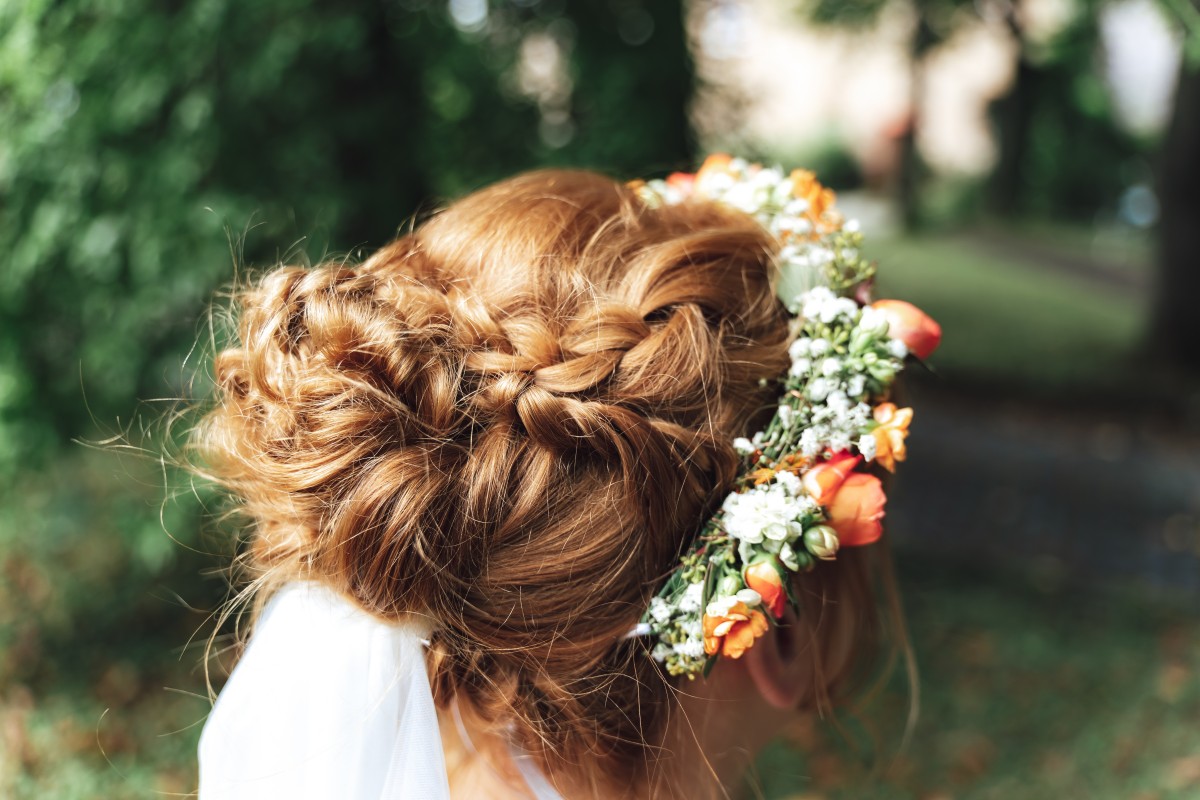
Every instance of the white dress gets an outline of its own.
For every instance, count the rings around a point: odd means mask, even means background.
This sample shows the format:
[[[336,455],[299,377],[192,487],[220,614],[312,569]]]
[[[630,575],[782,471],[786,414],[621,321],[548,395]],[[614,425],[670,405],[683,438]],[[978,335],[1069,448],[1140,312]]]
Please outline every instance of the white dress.
[[[302,800],[448,800],[449,793],[437,717],[425,668],[424,643],[427,633],[412,626],[386,624],[317,583],[290,583],[268,601],[245,652],[219,696],[204,727],[199,746],[200,800],[243,800],[271,798]],[[561,800],[528,759],[517,757],[516,762],[530,786],[531,796],[540,800]]]

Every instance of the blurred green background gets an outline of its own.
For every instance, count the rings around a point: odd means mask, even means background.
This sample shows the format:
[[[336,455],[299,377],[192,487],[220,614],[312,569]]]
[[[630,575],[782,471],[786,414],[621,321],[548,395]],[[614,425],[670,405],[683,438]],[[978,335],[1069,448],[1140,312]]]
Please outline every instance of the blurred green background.
[[[366,253],[445,200],[521,169],[550,164],[592,167],[626,178],[686,169],[713,148],[814,168],[864,223],[882,268],[881,293],[915,301],[943,323],[947,339],[928,372],[910,376],[917,431],[888,513],[922,679],[921,716],[912,740],[897,756],[906,698],[899,681],[836,726],[806,719],[761,760],[758,783],[769,798],[1164,798],[1200,796],[1200,449],[1200,330],[1192,310],[1200,285],[1200,74],[1200,14],[1190,0],[985,1],[559,0],[177,0],[0,0],[0,796],[19,798],[138,798],[195,791],[194,747],[208,707],[201,656],[236,543],[215,519],[220,500],[158,457],[179,450],[191,408],[208,392],[207,358],[221,334],[206,312],[240,269]],[[967,95],[945,89],[953,75],[984,75]],[[1121,102],[1158,95],[1159,107],[1131,115]],[[1120,67],[1160,63],[1158,77]]]

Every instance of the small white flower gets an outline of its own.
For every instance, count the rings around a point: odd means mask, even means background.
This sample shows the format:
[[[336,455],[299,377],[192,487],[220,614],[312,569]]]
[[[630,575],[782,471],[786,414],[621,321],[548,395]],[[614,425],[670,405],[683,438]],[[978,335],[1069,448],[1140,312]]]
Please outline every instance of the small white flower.
[[[823,402],[829,393],[834,389],[834,385],[826,378],[816,378],[810,384],[807,392],[809,399],[815,402]]]
[[[653,649],[651,655],[657,662],[662,663],[673,652],[672,647],[660,641]]]
[[[812,368],[812,361],[808,358],[798,358],[793,361],[788,373],[795,377],[801,377],[809,373]]]
[[[887,348],[891,356],[901,361],[905,359],[909,352],[908,348],[904,342],[898,339],[890,339],[887,344]]]
[[[853,408],[848,416],[848,422],[850,426],[857,429],[865,427],[872,416],[872,408],[868,404],[860,402]]]
[[[847,432],[839,430],[833,433],[829,438],[829,449],[835,452],[839,452],[849,450],[851,442],[851,436]]]
[[[784,208],[784,212],[790,215],[797,216],[803,215],[809,210],[810,204],[806,199],[800,198],[796,198],[789,201]]]
[[[861,397],[865,390],[865,377],[860,374],[855,374],[850,377],[847,384],[846,392],[850,397],[857,398]]]
[[[857,232],[861,229],[860,222],[856,219],[849,219],[844,224],[842,229],[846,232],[853,233]]]
[[[733,449],[740,455],[750,455],[757,449],[750,439],[743,437],[736,437],[733,442]]]
[[[799,565],[797,555],[795,551],[790,544],[785,543],[782,547],[779,553],[779,557],[782,563],[790,569],[794,571],[799,569]]]
[[[703,641],[692,638],[682,642],[676,643],[673,647],[674,652],[686,658],[693,659],[697,659],[705,655]]]
[[[815,429],[810,427],[804,430],[801,435],[799,443],[799,448],[803,456],[811,458],[815,456],[822,450],[822,443],[819,438]]]
[[[839,389],[830,392],[825,401],[827,407],[834,412],[838,414],[845,414],[851,407],[850,401],[845,391]]]
[[[704,613],[710,617],[722,617],[726,616],[738,601],[735,596],[723,596],[710,601]]]
[[[739,602],[743,603],[749,607],[758,606],[762,601],[762,597],[758,591],[747,588],[737,591],[736,598]]]
[[[786,428],[790,427],[794,417],[794,409],[787,403],[778,405],[777,414],[781,424]]]
[[[649,608],[650,615],[654,620],[660,624],[667,622],[672,615],[673,611],[672,607],[661,598],[656,596],[651,601]]]
[[[703,582],[695,582],[688,585],[678,603],[678,608],[681,613],[686,614],[693,614],[700,609],[703,593]]]
[[[809,356],[813,340],[808,337],[799,337],[789,347],[789,355],[793,360]]]
[[[887,332],[889,325],[888,321],[884,314],[870,306],[862,307],[860,318],[857,325],[859,329],[874,336],[883,336]]]
[[[819,338],[811,340],[810,351],[810,355],[814,357],[820,357],[825,355],[830,350],[831,346],[830,342],[828,340]]]
[[[824,359],[821,365],[821,371],[824,376],[829,377],[836,375],[841,369],[841,360],[835,357],[831,357]]]
[[[865,434],[858,439],[857,447],[860,453],[866,461],[870,462],[875,458],[876,454],[877,446],[875,438],[872,434]]]
[[[798,476],[791,472],[786,471],[776,472],[774,478],[775,482],[781,486],[790,496],[795,497],[801,495],[802,484],[801,480]]]

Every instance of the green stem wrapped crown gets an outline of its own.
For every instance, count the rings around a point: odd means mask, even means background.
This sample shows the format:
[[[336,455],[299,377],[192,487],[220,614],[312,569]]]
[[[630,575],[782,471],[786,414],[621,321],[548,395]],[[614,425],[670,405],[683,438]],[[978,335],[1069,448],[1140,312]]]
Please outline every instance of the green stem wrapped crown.
[[[743,463],[733,491],[701,529],[694,544],[651,603],[634,633],[656,639],[649,652],[673,675],[706,673],[718,656],[737,658],[784,615],[787,604],[797,609],[790,576],[813,568],[817,560],[833,560],[840,547],[867,545],[880,537],[886,499],[879,478],[863,470],[871,462],[891,471],[905,456],[905,440],[913,410],[897,408],[888,398],[894,379],[909,358],[925,359],[940,343],[940,326],[916,308],[900,300],[867,303],[876,268],[860,255],[862,236],[855,221],[846,222],[834,207],[835,195],[804,169],[787,173],[723,155],[713,155],[695,175],[677,173],[665,179],[634,184],[644,201],[652,205],[681,203],[696,198],[724,203],[753,216],[778,239],[779,295],[793,318],[790,371],[779,379],[780,397],[775,414],[765,429],[733,443]]]

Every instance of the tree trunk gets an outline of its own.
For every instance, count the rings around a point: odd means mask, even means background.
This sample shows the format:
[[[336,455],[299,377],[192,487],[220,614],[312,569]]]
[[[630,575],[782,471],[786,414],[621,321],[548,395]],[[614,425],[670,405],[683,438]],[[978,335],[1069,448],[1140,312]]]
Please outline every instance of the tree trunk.
[[[1154,303],[1152,336],[1156,349],[1173,362],[1190,370],[1200,371],[1200,325],[1197,321],[1196,304],[1200,296],[1200,69],[1189,68],[1185,61],[1181,69],[1172,118],[1160,154],[1158,183],[1161,212],[1159,229],[1158,276]]]
[[[1037,68],[1029,59],[1024,45],[1023,32],[1016,14],[1016,6],[1011,4],[1006,21],[1017,47],[1018,56],[1011,87],[1007,95],[995,101],[994,106],[998,158],[990,183],[990,204],[993,211],[1001,217],[1012,217],[1020,212],[1024,185],[1024,168],[1036,97]]]
[[[911,42],[910,61],[911,70],[910,85],[910,111],[908,124],[899,139],[899,161],[896,178],[895,201],[904,230],[911,232],[917,229],[921,223],[920,199],[923,167],[917,145],[924,91],[925,56],[937,41],[936,36],[922,11],[918,17],[916,28]]]

